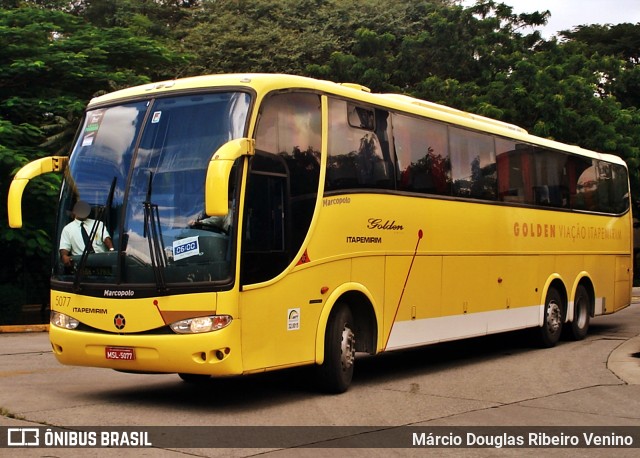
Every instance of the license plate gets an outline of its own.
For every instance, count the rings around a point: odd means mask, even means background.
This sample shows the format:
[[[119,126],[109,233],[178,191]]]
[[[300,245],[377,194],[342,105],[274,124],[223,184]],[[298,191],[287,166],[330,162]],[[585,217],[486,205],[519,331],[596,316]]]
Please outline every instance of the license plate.
[[[105,347],[105,356],[107,360],[135,360],[135,353],[133,348],[115,347]]]

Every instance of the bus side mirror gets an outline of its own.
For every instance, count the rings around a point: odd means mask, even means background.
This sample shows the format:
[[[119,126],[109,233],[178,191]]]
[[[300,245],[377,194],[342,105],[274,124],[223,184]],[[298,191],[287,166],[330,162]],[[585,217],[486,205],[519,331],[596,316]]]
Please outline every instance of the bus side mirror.
[[[223,216],[228,213],[229,203],[228,189],[231,170],[235,160],[243,156],[251,156],[255,154],[255,144],[254,140],[247,138],[242,138],[230,141],[220,147],[214,154],[208,166],[205,183],[205,212],[207,216]]]
[[[9,225],[12,228],[22,228],[22,197],[24,190],[30,179],[46,173],[57,172],[62,172],[66,169],[69,158],[65,156],[52,156],[32,161],[21,168],[14,177],[11,183],[8,195],[8,200],[7,204]]]

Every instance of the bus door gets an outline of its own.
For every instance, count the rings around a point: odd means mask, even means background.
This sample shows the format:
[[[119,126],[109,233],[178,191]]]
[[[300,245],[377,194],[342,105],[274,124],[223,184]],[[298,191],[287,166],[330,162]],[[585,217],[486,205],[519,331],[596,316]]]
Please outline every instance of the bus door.
[[[295,269],[296,265],[304,252],[303,244],[308,235],[317,202],[320,170],[321,130],[321,100],[319,95],[306,92],[283,92],[267,97],[260,110],[255,140],[256,154],[251,158],[246,184],[241,239],[241,255],[240,276],[241,280],[240,315],[242,321],[243,365],[247,372],[313,360],[315,353],[314,346],[317,320],[322,307],[321,303],[310,303],[310,298],[318,295],[319,288],[313,282],[314,269]]]

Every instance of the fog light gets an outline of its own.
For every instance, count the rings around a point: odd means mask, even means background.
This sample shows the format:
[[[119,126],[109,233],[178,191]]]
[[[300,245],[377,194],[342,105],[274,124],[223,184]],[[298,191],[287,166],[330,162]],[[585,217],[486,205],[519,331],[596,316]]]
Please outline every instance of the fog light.
[[[170,326],[173,331],[180,334],[203,333],[209,332],[221,329],[229,325],[232,321],[232,317],[227,315],[217,315],[213,316],[208,316],[192,318],[172,323]]]
[[[55,311],[51,311],[50,318],[50,324],[59,327],[72,330],[77,328],[79,326],[80,322],[74,318],[64,314]]]

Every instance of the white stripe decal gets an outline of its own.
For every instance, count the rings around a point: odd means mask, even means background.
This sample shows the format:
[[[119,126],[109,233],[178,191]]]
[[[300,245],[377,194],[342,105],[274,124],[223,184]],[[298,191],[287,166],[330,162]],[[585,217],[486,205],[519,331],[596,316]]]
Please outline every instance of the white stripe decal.
[[[393,326],[386,349],[388,350],[405,348],[434,343],[478,336],[507,331],[539,326],[544,306],[539,305],[535,306],[521,307],[501,310],[415,320],[395,322]]]
[[[604,312],[604,298],[596,298],[595,302],[594,313],[595,316],[602,315]]]

